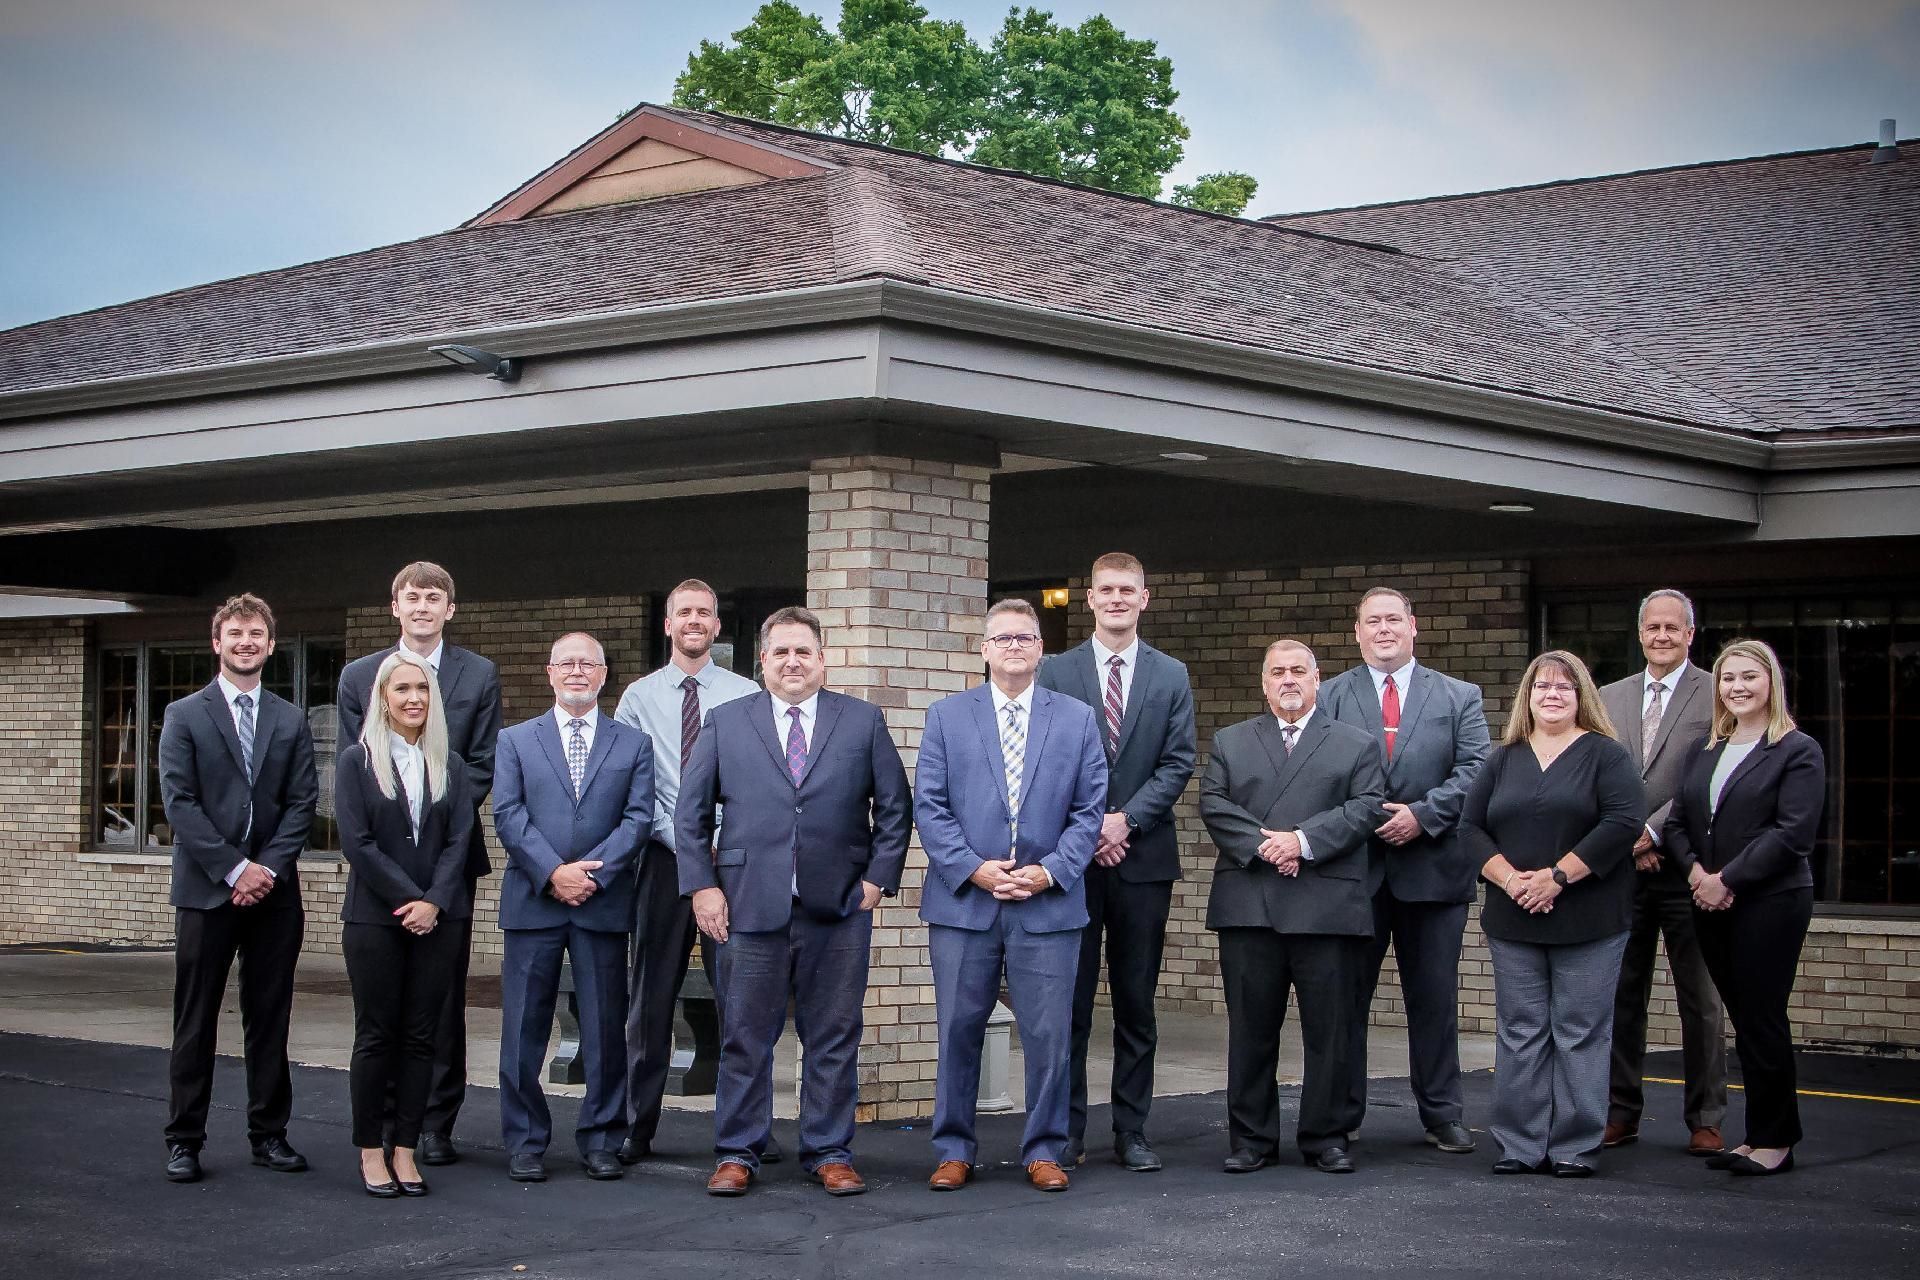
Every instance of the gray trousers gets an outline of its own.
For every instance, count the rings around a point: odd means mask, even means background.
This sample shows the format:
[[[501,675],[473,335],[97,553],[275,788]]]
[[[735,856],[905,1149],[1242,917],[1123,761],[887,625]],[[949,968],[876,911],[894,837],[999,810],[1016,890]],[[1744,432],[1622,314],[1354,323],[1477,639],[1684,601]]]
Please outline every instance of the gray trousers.
[[[1722,1007],[1695,933],[1691,895],[1684,885],[1668,883],[1657,873],[1637,874],[1633,921],[1627,942],[1616,995],[1612,1044],[1609,1121],[1637,1129],[1643,1111],[1643,1073],[1648,1015],[1658,946],[1663,936],[1683,1033],[1684,1120],[1689,1129],[1722,1127],[1727,1105],[1727,1068]]]
[[[1537,1165],[1543,1161],[1593,1164],[1601,1148],[1606,1120],[1614,998],[1627,932],[1584,943],[1545,945],[1488,938],[1495,981],[1497,1036],[1494,1095],[1490,1129],[1505,1157]]]

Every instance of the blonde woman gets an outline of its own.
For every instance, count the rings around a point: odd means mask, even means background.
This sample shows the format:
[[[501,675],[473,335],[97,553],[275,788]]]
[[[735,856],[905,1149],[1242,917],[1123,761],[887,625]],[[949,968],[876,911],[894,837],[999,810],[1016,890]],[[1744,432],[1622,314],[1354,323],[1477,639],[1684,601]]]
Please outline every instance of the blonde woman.
[[[1665,827],[1665,848],[1687,875],[1694,896],[1696,933],[1708,967],[1733,1023],[1746,1092],[1746,1143],[1708,1163],[1737,1175],[1762,1176],[1791,1171],[1793,1146],[1801,1137],[1789,999],[1812,911],[1813,883],[1809,860],[1820,827],[1827,785],[1821,747],[1797,727],[1787,710],[1783,673],[1774,651],[1762,641],[1743,639],[1728,643],[1714,663],[1715,715],[1705,747],[1693,754]]]
[[[1503,1151],[1494,1173],[1550,1172],[1561,1178],[1593,1174],[1607,1118],[1614,991],[1631,920],[1634,885],[1630,854],[1647,812],[1639,771],[1617,740],[1586,666],[1572,653],[1554,650],[1534,658],[1516,691],[1503,743],[1492,752],[1467,797],[1460,831],[1475,851],[1487,886],[1481,920],[1493,961],[1497,1023],[1496,1065],[1490,1130]]]
[[[441,920],[470,917],[472,905],[463,875],[473,814],[464,764],[448,752],[446,718],[435,676],[424,659],[403,648],[384,659],[375,677],[360,740],[341,753],[335,769],[336,819],[350,873],[343,905],[343,949],[355,1006],[355,1039],[350,1065],[353,1141],[359,1149],[366,1193],[381,1198],[425,1195],[428,1190],[414,1159],[432,1075],[435,1031],[457,969],[457,929],[440,929]],[[390,1163],[385,1148],[385,1111],[390,1090],[393,1101]]]

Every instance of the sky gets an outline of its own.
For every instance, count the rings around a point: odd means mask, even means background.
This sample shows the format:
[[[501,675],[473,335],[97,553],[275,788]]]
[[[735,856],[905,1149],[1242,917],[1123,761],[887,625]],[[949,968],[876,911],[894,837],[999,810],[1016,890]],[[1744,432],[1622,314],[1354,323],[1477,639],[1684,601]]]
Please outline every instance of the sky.
[[[700,39],[722,39],[749,19],[758,0],[540,0],[3,0],[0,24],[0,328],[454,228],[641,101],[663,102]],[[1068,24],[1098,12],[1169,55],[1192,140],[1167,185],[1223,168],[1250,172],[1261,184],[1248,215],[1303,211],[1873,140],[1881,117],[1897,117],[1903,137],[1920,137],[1920,0],[1186,0],[1040,4]],[[922,0],[936,17],[960,19],[983,45],[1006,15],[1007,1]],[[838,3],[798,0],[832,22]]]

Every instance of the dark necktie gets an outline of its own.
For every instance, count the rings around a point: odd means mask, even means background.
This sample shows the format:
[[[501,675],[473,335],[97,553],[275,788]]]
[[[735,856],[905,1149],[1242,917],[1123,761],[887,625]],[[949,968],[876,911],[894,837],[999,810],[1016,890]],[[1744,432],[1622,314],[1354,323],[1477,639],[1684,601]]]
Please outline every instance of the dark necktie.
[[[1295,746],[1299,730],[1297,724],[1289,724],[1282,727],[1284,747],[1287,755],[1290,756]]]
[[[786,763],[793,782],[798,787],[805,772],[807,760],[807,745],[802,726],[800,707],[795,706],[788,709],[787,714],[791,722],[786,741]]]
[[[255,734],[255,721],[252,696],[243,692],[235,697],[234,704],[238,710],[236,729],[246,772],[249,780],[253,779],[253,769]]]
[[[1400,697],[1393,677],[1390,673],[1385,678],[1381,704],[1381,714],[1385,735],[1385,754],[1389,761],[1393,756],[1401,714]]]
[[[1109,757],[1117,755],[1120,735],[1124,714],[1121,679],[1122,656],[1115,654],[1108,659],[1108,675],[1103,705],[1106,743]]]
[[[698,680],[692,676],[687,676],[681,683],[682,690],[680,763],[683,774],[700,730],[701,715],[698,697]]]

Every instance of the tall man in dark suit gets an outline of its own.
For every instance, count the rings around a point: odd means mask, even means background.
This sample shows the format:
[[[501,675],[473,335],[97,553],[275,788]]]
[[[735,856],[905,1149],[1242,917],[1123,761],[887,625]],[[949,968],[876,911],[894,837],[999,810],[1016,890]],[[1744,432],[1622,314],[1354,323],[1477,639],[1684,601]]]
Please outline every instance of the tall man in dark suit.
[[[955,1191],[971,1180],[977,1149],[975,1117],[984,1034],[1004,977],[1024,1053],[1027,1115],[1021,1157],[1031,1184],[1042,1191],[1065,1191],[1070,1181],[1059,1162],[1068,1136],[1073,974],[1086,913],[1084,874],[1094,855],[1105,808],[1106,766],[1095,717],[1085,704],[1035,685],[1042,649],[1037,613],[1025,600],[1005,600],[989,609],[981,651],[991,677],[986,685],[944,698],[929,707],[916,768],[914,815],[929,862],[919,911],[928,928],[941,1045],[932,1138],[939,1163],[928,1184],[936,1191]]]
[[[276,642],[273,615],[263,600],[246,593],[229,599],[212,617],[212,646],[219,659],[219,674],[207,687],[166,707],[158,749],[163,808],[173,832],[171,900],[176,909],[176,971],[166,1177],[186,1183],[200,1178],[222,999],[234,957],[241,958],[240,995],[248,1094],[248,1130],[253,1162],[281,1172],[304,1171],[308,1163],[285,1139],[292,1095],[287,1043],[295,973],[305,923],[296,861],[307,843],[318,792],[314,752],[306,717],[298,708],[261,687],[261,674]]]
[[[645,734],[600,714],[596,701],[607,676],[604,650],[591,635],[570,632],[553,644],[547,670],[557,703],[546,713],[502,731],[498,744],[494,807],[496,830],[509,859],[501,890],[500,920],[504,933],[500,1078],[503,1136],[514,1181],[543,1182],[552,1121],[539,1078],[552,1028],[563,954],[570,959],[578,1005],[587,1092],[578,1116],[576,1141],[589,1177],[610,1181],[624,1174],[616,1153],[625,1132],[625,1041],[627,946],[634,919],[636,860],[653,821],[653,751]]]
[[[1217,933],[1229,1024],[1228,1104],[1231,1151],[1223,1165],[1229,1173],[1249,1173],[1277,1160],[1280,1142],[1277,1080],[1279,1036],[1291,988],[1298,1000],[1306,1064],[1297,1127],[1297,1145],[1308,1165],[1328,1173],[1351,1173],[1345,1130],[1355,996],[1373,924],[1366,841],[1382,821],[1386,784],[1381,747],[1363,731],[1315,712],[1319,678],[1312,650],[1298,640],[1284,639],[1271,644],[1263,657],[1263,688],[1270,712],[1221,730],[1215,737],[1201,789],[1200,812],[1219,852],[1205,923]]]
[[[693,746],[675,815],[680,880],[701,931],[717,944],[716,967],[723,1040],[715,1107],[716,1168],[707,1185],[709,1194],[731,1196],[747,1191],[771,1131],[773,1058],[791,997],[803,1053],[799,1126],[801,1163],[834,1196],[850,1196],[867,1189],[851,1160],[858,1091],[857,1065],[875,905],[898,888],[911,829],[911,800],[905,769],[877,706],[823,689],[827,673],[820,620],[806,608],[788,607],[771,613],[760,630],[760,655],[767,690],[714,707]]]
[[[494,662],[444,640],[444,627],[456,612],[454,580],[444,567],[420,560],[403,567],[393,578],[390,610],[402,629],[399,643],[346,664],[337,686],[338,749],[342,751],[359,739],[366,718],[368,697],[381,662],[402,646],[419,655],[435,670],[446,714],[449,749],[465,763],[473,814],[464,874],[467,901],[473,901],[477,881],[492,870],[478,813],[491,790],[496,740],[503,722],[498,671]],[[466,987],[472,947],[472,918],[444,919],[439,928],[454,931],[454,976],[436,1033],[433,1074],[417,1155],[423,1165],[448,1165],[459,1159],[451,1136],[466,1090]]]
[[[1115,1156],[1128,1169],[1147,1173],[1162,1167],[1144,1133],[1152,1099],[1157,1028],[1154,1005],[1174,881],[1180,877],[1178,844],[1172,809],[1194,771],[1196,751],[1192,693],[1185,666],[1139,639],[1138,622],[1150,599],[1142,563],[1130,554],[1112,552],[1094,561],[1086,599],[1096,623],[1093,638],[1045,661],[1039,676],[1039,686],[1076,698],[1094,708],[1109,768],[1106,808],[1094,861],[1084,879],[1089,922],[1082,934],[1074,1002],[1069,1141],[1062,1161],[1068,1168],[1083,1162],[1088,1100],[1086,1058],[1104,953],[1113,1014],[1112,1121]]]
[[[1333,719],[1359,728],[1382,744],[1387,776],[1386,820],[1373,832],[1367,855],[1373,907],[1373,937],[1355,994],[1347,1132],[1359,1131],[1367,1103],[1367,1035],[1372,1003],[1387,947],[1393,945],[1406,1008],[1411,1082],[1428,1143],[1449,1154],[1471,1153],[1476,1145],[1465,1125],[1458,1043],[1458,969],[1468,908],[1473,898],[1477,867],[1456,832],[1466,792],[1491,749],[1480,689],[1416,662],[1414,652],[1418,627],[1406,594],[1385,586],[1369,589],[1358,603],[1355,635],[1364,663],[1327,681],[1319,693],[1319,706]]]
[[[1633,922],[1623,959],[1615,1001],[1609,1116],[1602,1144],[1610,1148],[1637,1141],[1643,1105],[1643,1069],[1648,1011],[1659,939],[1664,936],[1682,1027],[1685,1090],[1683,1118],[1690,1131],[1688,1153],[1708,1157],[1723,1150],[1721,1127],[1726,1109],[1726,1062],[1722,1007],[1695,934],[1691,895],[1683,871],[1661,852],[1660,836],[1689,758],[1709,732],[1716,697],[1709,674],[1687,661],[1696,623],[1692,602],[1678,590],[1654,590],[1640,605],[1638,635],[1647,664],[1644,671],[1603,687],[1600,696],[1619,738],[1641,770],[1651,814],[1634,849],[1636,874]]]

